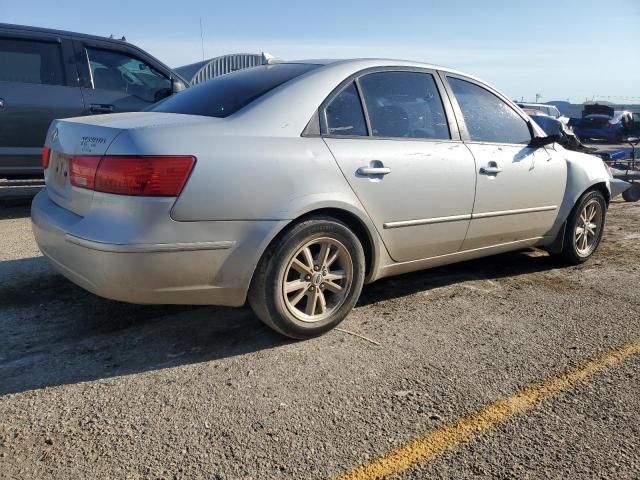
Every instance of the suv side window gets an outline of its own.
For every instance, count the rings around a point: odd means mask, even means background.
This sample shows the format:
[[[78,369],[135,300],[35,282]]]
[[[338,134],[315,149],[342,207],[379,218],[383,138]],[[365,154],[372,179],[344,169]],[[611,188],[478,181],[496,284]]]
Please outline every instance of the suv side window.
[[[487,90],[473,83],[451,77],[447,77],[461,110],[470,137],[472,141],[520,144],[529,144],[532,138],[528,125],[509,105]]]
[[[121,52],[91,48],[86,48],[89,61],[94,88],[99,89],[123,92],[137,97],[148,102],[155,102],[171,95],[171,80],[141,60]]]
[[[326,115],[328,134],[333,135],[360,136],[367,136],[367,129],[362,106],[357,90],[353,82],[337,95],[325,109]]]
[[[386,137],[437,139],[451,139],[442,102],[432,75],[427,73],[396,71],[370,73],[362,77],[359,80],[370,121],[373,136]]]
[[[65,85],[64,69],[60,44],[52,42],[6,38],[0,38],[0,81],[37,84],[58,85]]]

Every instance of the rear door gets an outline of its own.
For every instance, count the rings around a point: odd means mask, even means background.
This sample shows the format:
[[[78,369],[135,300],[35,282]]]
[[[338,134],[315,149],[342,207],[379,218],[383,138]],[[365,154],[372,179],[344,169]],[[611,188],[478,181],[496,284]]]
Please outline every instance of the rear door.
[[[454,109],[458,118],[462,137],[475,158],[477,169],[476,194],[471,223],[462,250],[468,250],[541,237],[550,230],[555,220],[565,192],[567,173],[566,163],[563,156],[550,147],[536,148],[529,147],[533,133],[528,121],[501,96],[484,85],[462,76],[445,75]]]
[[[400,262],[432,257],[458,251],[464,239],[473,206],[475,182],[475,165],[472,155],[460,140],[448,100],[443,101],[439,80],[435,72],[426,70],[377,70],[367,71],[348,81],[330,98],[321,112],[325,140],[347,180],[372,219],[392,258]]]
[[[97,114],[138,111],[170,95],[172,90],[170,75],[151,59],[125,44],[118,45],[114,42],[92,40],[76,39],[75,43],[81,75],[82,89],[88,114]]]
[[[65,36],[0,29],[0,175],[24,175],[41,173],[41,151],[48,128],[53,119],[78,116],[82,114],[84,107],[77,79],[71,40]]]

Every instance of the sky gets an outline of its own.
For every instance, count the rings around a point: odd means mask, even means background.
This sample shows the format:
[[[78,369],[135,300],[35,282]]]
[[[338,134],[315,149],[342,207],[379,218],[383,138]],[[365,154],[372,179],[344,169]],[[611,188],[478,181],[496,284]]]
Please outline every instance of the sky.
[[[538,93],[541,101],[562,100],[576,102],[597,99],[621,103],[640,103],[640,0],[406,0],[357,2],[326,0],[314,2],[235,0],[174,0],[170,2],[143,0],[78,1],[0,0],[0,22],[40,26],[107,36],[126,36],[127,41],[136,44],[173,68],[203,59],[199,22],[203,26],[204,54],[206,58],[231,53],[259,53],[264,51],[282,59],[367,57],[409,59],[455,68],[482,78],[512,98],[533,101]]]

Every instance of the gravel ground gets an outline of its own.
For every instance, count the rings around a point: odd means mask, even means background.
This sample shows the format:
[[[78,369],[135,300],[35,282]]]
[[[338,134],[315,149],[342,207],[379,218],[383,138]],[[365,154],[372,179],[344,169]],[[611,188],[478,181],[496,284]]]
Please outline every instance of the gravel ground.
[[[92,296],[55,273],[37,251],[30,229],[28,205],[0,206],[0,478],[197,478],[218,479],[325,478],[334,476],[532,383],[640,336],[640,204],[612,203],[602,246],[593,260],[579,267],[559,267],[538,250],[508,254],[384,280],[366,287],[359,305],[341,327],[375,340],[379,345],[338,330],[308,342],[289,342],[262,325],[247,309],[128,305]],[[396,477],[401,478],[640,478],[640,413],[639,360],[635,357],[479,437]]]

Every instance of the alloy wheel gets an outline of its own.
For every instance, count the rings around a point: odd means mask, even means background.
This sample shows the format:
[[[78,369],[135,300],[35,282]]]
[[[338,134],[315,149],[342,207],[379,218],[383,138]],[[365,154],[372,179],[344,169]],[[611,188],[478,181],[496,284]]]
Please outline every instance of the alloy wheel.
[[[289,312],[299,320],[305,322],[317,322],[328,317],[343,304],[350,289],[353,277],[353,261],[346,247],[334,238],[322,237],[311,240],[295,251],[284,271],[284,277],[282,283],[282,293],[284,302]]]
[[[594,251],[598,243],[603,221],[602,205],[594,198],[585,204],[577,220],[575,230],[575,244],[577,253],[582,257],[587,257]]]

